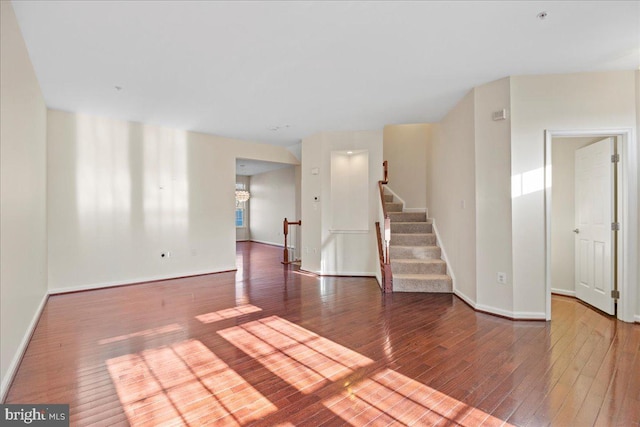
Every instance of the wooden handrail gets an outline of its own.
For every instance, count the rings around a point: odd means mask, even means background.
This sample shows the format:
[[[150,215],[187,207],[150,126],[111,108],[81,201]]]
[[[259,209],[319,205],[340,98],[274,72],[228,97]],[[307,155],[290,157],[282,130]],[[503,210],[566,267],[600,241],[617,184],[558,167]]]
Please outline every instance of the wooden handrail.
[[[285,217],[283,223],[284,245],[283,264],[287,265],[298,261],[300,260],[289,261],[288,244],[287,239],[289,231],[289,225],[296,225],[301,226],[301,220],[293,222],[287,220]]]
[[[384,293],[392,292],[392,275],[389,254],[389,246],[386,244],[386,252],[383,248],[382,240],[383,240],[380,229],[380,222],[375,222],[380,265],[382,280],[382,289]],[[388,163],[385,159],[383,163],[383,180],[378,181],[380,199],[382,206],[383,216],[385,219],[385,236],[388,232],[387,228],[390,227],[389,215],[387,214],[386,205],[384,198],[384,187],[382,186],[388,184]]]
[[[383,215],[386,219],[387,216],[386,207],[384,199],[384,190],[383,185],[389,184],[388,183],[388,161],[385,160],[383,163],[383,180],[378,181],[379,192],[383,210]]]

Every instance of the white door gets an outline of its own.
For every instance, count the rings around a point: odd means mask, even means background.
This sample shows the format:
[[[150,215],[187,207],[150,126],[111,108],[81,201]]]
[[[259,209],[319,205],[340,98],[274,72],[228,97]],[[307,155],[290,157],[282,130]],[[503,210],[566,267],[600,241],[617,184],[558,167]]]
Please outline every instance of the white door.
[[[612,233],[613,179],[611,157],[613,153],[613,138],[607,138],[575,151],[575,244],[575,258],[576,296],[587,303],[609,314],[614,314],[614,301],[611,296],[613,278]]]

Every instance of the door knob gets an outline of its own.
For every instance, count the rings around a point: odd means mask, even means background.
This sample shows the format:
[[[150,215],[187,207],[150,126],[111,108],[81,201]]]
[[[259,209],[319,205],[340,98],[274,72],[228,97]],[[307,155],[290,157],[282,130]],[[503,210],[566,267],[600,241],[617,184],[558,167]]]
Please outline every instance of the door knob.
[[[579,229],[577,228],[573,230],[574,233],[579,234]]]

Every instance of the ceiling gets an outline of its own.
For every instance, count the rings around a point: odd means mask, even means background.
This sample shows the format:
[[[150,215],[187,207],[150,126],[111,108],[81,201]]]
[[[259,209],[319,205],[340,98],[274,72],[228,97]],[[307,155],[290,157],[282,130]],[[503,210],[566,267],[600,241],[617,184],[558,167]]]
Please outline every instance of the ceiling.
[[[511,75],[583,72],[608,70],[637,69],[640,65],[640,1],[531,2],[527,1],[322,2],[128,1],[45,1],[16,1],[12,2],[48,107],[75,112],[82,112],[285,146],[295,145],[303,138],[320,131],[380,129],[386,124],[437,122],[474,86]],[[546,20],[536,17],[546,10]]]
[[[288,167],[293,167],[293,165],[289,164],[271,162],[255,160],[245,159],[236,159],[236,175],[248,176],[252,176]]]

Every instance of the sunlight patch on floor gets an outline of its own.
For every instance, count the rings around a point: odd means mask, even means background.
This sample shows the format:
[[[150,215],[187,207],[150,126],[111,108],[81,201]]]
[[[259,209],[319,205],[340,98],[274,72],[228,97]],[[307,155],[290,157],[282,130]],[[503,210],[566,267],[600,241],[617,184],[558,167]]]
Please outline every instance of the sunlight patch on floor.
[[[482,424],[491,426],[510,425],[501,420],[496,418],[476,408],[467,405],[447,395],[399,373],[389,369],[384,369],[355,384],[345,383],[344,390],[340,393],[324,400],[323,404],[341,418],[353,425],[363,425],[374,420],[374,424],[400,423],[404,425],[434,425],[441,421],[472,427]]]
[[[167,325],[135,332],[114,337],[106,338],[97,342],[101,345],[104,345],[127,340],[133,338],[150,337],[168,333],[181,331],[184,329],[179,325],[174,323],[174,324]]]
[[[196,319],[205,324],[212,323],[223,320],[238,317],[247,314],[261,311],[262,309],[253,305],[247,304],[238,306],[213,312],[196,316]]]
[[[305,329],[277,316],[273,316],[219,331],[218,332],[222,337],[252,357],[264,367],[298,390],[306,394],[317,390],[321,387],[354,372],[355,369],[372,364],[372,360],[334,342]]]
[[[198,340],[187,340],[173,345],[152,349],[107,360],[107,366],[123,408],[131,425],[170,423],[187,424],[217,421],[225,425],[241,425],[258,419],[276,411],[277,407],[268,400]]]

